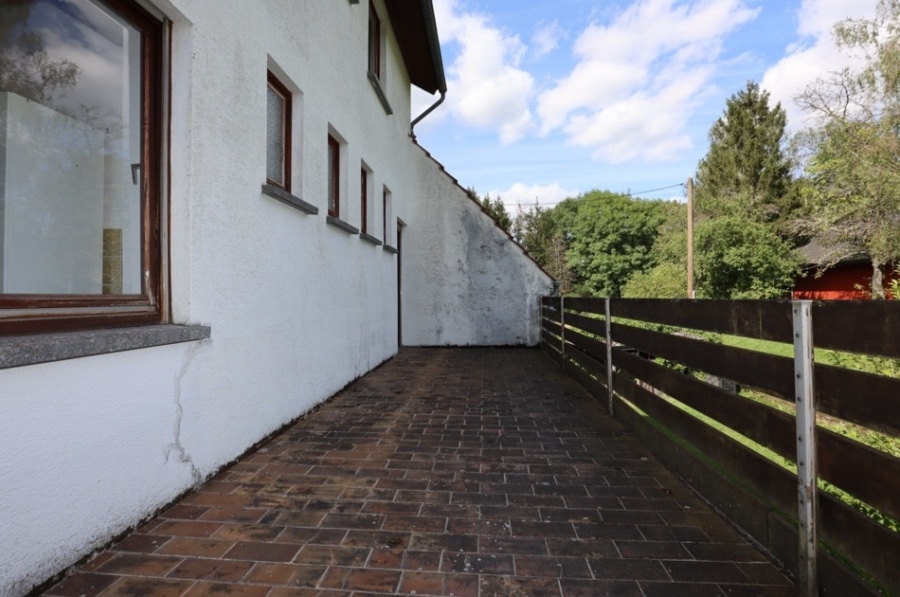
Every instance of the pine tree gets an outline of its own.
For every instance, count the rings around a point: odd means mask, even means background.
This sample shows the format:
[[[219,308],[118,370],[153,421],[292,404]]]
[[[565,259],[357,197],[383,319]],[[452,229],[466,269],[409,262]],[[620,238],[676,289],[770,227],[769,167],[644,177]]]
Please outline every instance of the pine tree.
[[[773,109],[769,105],[769,93],[760,89],[755,82],[749,81],[745,89],[734,94],[727,100],[725,112],[713,125],[709,134],[710,147],[708,153],[698,164],[696,196],[696,208],[698,216],[708,218],[730,215],[749,218],[754,221],[773,224],[776,232],[782,236],[789,236],[786,223],[797,205],[797,197],[791,177],[791,162],[783,146],[785,141],[786,115],[779,102]]]

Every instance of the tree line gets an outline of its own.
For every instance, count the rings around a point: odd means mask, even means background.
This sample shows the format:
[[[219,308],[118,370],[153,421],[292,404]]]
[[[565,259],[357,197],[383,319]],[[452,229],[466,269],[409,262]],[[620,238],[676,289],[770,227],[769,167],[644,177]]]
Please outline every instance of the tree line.
[[[697,298],[785,298],[806,264],[797,249],[813,240],[827,251],[817,266],[821,272],[849,255],[867,254],[872,262],[871,297],[884,298],[890,291],[883,282],[886,270],[900,263],[900,0],[881,0],[873,19],[848,19],[836,24],[833,34],[840,50],[862,59],[860,70],[845,69],[813,82],[796,99],[809,117],[806,128],[788,136],[786,113],[780,104],[770,105],[770,94],[753,81],[727,99],[725,110],[709,131],[709,150],[697,165],[694,210],[694,245],[695,291]],[[520,209],[513,220],[499,198],[473,196],[560,284],[563,293],[586,296],[680,298],[687,295],[687,206],[684,202],[639,199],[610,191],[594,190],[547,208],[536,204]]]

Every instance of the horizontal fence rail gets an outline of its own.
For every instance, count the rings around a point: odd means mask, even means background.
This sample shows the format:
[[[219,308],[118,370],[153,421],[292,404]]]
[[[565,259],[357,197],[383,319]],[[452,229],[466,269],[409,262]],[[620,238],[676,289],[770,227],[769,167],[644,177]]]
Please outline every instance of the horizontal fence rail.
[[[757,529],[757,539],[796,571],[802,592],[817,595],[819,582],[833,582],[832,573],[817,570],[817,562],[826,558],[830,571],[834,566],[888,594],[900,593],[900,333],[900,303],[879,301],[856,302],[672,300],[545,297],[541,305],[543,350],[616,415],[636,421],[646,417],[694,451],[702,461],[762,500],[779,521]],[[785,527],[796,537],[794,554],[784,552],[773,538]]]

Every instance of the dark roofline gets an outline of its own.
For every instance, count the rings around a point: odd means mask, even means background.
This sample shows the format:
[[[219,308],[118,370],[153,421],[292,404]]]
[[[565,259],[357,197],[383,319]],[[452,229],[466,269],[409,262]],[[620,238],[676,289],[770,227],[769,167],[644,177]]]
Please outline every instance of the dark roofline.
[[[432,0],[385,0],[385,4],[412,84],[431,94],[438,92],[446,93],[447,88],[436,22]]]

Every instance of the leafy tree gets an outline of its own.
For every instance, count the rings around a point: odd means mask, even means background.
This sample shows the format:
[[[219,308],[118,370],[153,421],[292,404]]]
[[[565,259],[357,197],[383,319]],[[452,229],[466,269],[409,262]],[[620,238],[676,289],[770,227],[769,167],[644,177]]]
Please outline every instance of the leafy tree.
[[[51,106],[57,98],[75,86],[80,69],[77,65],[66,59],[55,61],[50,60],[41,31],[26,26],[34,5],[34,0],[24,0],[3,8],[4,19],[0,19],[0,91],[9,91],[44,105]]]
[[[799,103],[818,118],[818,124],[801,136],[811,157],[805,168],[810,181],[806,198],[810,205],[808,217],[797,227],[831,249],[826,266],[854,253],[867,252],[872,260],[871,290],[873,298],[886,298],[883,278],[887,266],[900,262],[900,110],[900,0],[880,0],[874,19],[844,20],[835,27],[834,35],[840,49],[863,58],[865,66],[857,72],[847,69],[812,84],[798,98]]]
[[[567,244],[558,225],[555,210],[541,207],[537,201],[534,205],[526,210],[519,204],[512,230],[513,236],[533,258],[538,263],[555,279],[560,282],[560,289],[563,295],[571,291],[572,276],[566,258]]]
[[[658,229],[658,234],[651,252],[657,264],[645,271],[637,271],[622,288],[622,295],[626,298],[685,298],[687,291],[687,213],[686,204],[671,202],[664,205],[665,219]]]
[[[628,196],[605,191],[592,191],[576,199],[563,201],[554,209],[562,236],[568,242],[567,263],[573,274],[573,291],[584,296],[599,296],[620,297],[624,285],[635,272],[647,270],[656,263],[651,251],[660,225],[665,219],[663,202],[634,199]]]
[[[788,242],[780,238],[764,224],[736,216],[725,216],[698,224],[696,231],[696,289],[698,296],[706,298],[742,298],[765,299],[782,298],[788,294],[800,269],[800,259]]]
[[[755,82],[749,81],[745,89],[734,94],[727,100],[725,112],[713,125],[709,133],[710,150],[699,163],[697,172],[696,209],[698,215],[708,217],[739,215],[760,222],[774,223],[781,234],[787,235],[785,223],[798,205],[797,196],[792,183],[791,162],[784,148],[785,140],[786,114],[779,102],[773,108],[769,106],[769,93],[760,89]]]

